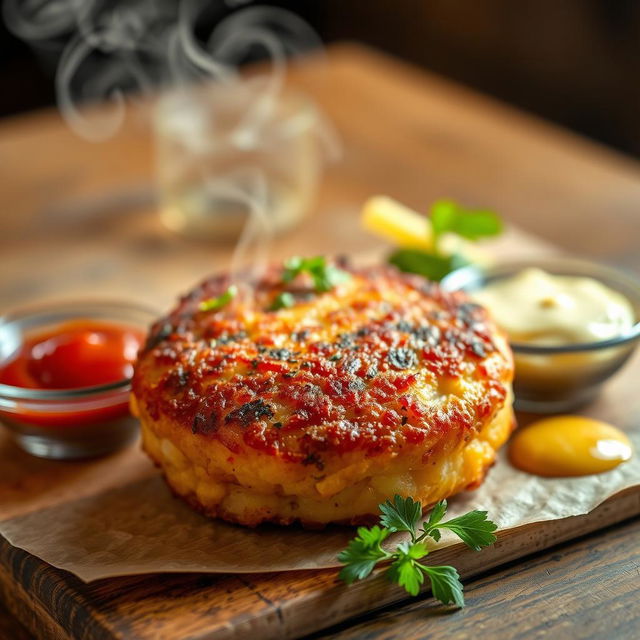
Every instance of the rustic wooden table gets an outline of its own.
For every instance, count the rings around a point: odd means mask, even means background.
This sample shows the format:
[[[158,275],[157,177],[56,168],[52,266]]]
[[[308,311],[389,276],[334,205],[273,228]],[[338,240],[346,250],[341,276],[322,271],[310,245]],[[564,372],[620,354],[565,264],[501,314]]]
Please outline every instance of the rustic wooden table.
[[[443,194],[470,204],[495,207],[512,223],[571,251],[639,270],[638,237],[640,226],[640,164],[449,83],[356,46],[344,45],[330,49],[326,63],[310,62],[292,70],[291,83],[313,95],[337,127],[344,146],[344,159],[329,168],[316,206],[303,226],[276,241],[271,251],[275,259],[296,253],[364,252],[380,245],[358,230],[357,211],[362,201],[373,192],[385,192],[419,209]],[[0,282],[1,309],[33,301],[94,293],[142,299],[162,309],[179,292],[229,260],[230,247],[189,242],[171,235],[159,225],[152,199],[152,144],[144,113],[132,114],[116,137],[96,145],[76,138],[53,111],[0,121],[1,217],[0,251],[4,276]],[[315,635],[324,638],[422,638],[437,637],[466,638],[480,631],[494,638],[536,637],[575,638],[636,638],[640,627],[640,606],[634,594],[640,560],[640,522],[635,519],[515,563],[467,583],[468,609],[446,616],[432,602],[418,600]],[[30,636],[0,605],[0,638],[21,640]]]

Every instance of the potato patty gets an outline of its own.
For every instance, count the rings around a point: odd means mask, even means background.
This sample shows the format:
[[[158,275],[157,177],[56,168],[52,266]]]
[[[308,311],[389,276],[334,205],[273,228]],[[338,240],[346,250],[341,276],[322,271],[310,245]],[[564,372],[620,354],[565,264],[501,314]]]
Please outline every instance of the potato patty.
[[[514,426],[511,405],[512,358],[505,340],[482,309],[461,293],[445,293],[434,283],[384,267],[348,271],[352,276],[328,292],[316,293],[303,275],[287,287],[296,302],[289,308],[269,310],[284,287],[280,270],[274,268],[255,285],[252,296],[239,296],[220,310],[200,311],[200,303],[224,292],[229,284],[224,277],[209,279],[182,299],[176,308],[153,326],[137,363],[133,380],[132,410],[141,418],[144,448],[163,471],[174,492],[208,515],[251,526],[267,521],[317,526],[332,522],[367,523],[378,513],[377,505],[395,494],[413,497],[426,505],[465,489],[478,486]]]

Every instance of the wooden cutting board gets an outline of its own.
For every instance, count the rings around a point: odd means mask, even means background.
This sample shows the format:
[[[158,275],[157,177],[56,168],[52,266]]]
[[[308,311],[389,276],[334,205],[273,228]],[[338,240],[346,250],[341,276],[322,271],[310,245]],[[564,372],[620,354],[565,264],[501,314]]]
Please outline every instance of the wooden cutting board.
[[[254,575],[167,574],[105,579],[87,585],[69,573],[51,566],[36,557],[14,547],[0,536],[0,595],[17,618],[39,638],[96,640],[231,639],[245,638],[248,632],[254,640],[295,638],[368,611],[406,599],[406,594],[379,575],[348,587],[338,581],[336,570],[286,572]],[[108,458],[81,463],[62,463],[37,459],[21,452],[0,431],[0,519],[43,508],[78,497],[98,494],[111,487],[115,468],[123,485],[148,473],[134,447]],[[435,563],[455,565],[464,578],[640,514],[640,486],[618,494],[587,515],[525,526],[500,534],[497,544],[477,554],[459,545],[435,552],[431,557]],[[640,352],[608,386],[605,393],[583,413],[625,426],[633,425],[640,417],[637,383],[640,372]],[[528,422],[532,416],[519,415],[520,424]]]
[[[417,207],[444,195],[480,205],[490,205],[571,248],[635,264],[640,172],[633,162],[455,86],[362,49],[344,45],[329,53],[331,73],[294,69],[296,86],[313,95],[335,124],[344,142],[344,161],[327,171],[317,210],[300,228],[275,242],[274,259],[298,253],[355,252],[371,246],[375,241],[359,231],[356,214],[360,202],[378,188]],[[1,123],[0,157],[6,158],[2,218],[3,279],[0,290],[3,305],[16,305],[55,296],[99,295],[139,299],[161,307],[203,274],[229,262],[229,250],[172,238],[159,227],[154,210],[137,212],[150,190],[152,153],[149,133],[129,126],[98,148],[72,135],[52,112]],[[377,576],[348,588],[337,581],[334,570],[245,576],[165,575],[103,580],[89,585],[0,540],[0,595],[18,618],[39,638],[125,639],[226,638],[291,638],[402,599],[404,594]],[[132,450],[90,463],[57,463],[28,457],[17,449],[0,428],[0,518],[102,491],[110,484],[115,468],[123,482],[134,481],[139,470]],[[438,553],[442,563],[452,560],[466,577],[640,513],[640,495],[633,491],[613,498],[587,516],[526,527],[501,535],[497,545],[478,554],[454,547]],[[640,368],[637,358],[589,411],[623,425],[639,420],[637,381]],[[517,243],[508,238],[498,255],[526,255],[536,242]],[[600,221],[616,220],[602,229]]]
[[[403,591],[388,583],[381,574],[348,587],[339,582],[335,570],[289,572],[254,575],[166,574],[107,579],[85,584],[68,572],[56,569],[0,538],[0,594],[14,615],[39,638],[55,640],[109,640],[238,639],[242,638],[283,640],[300,636],[374,609],[407,599]],[[640,513],[640,490],[636,488],[614,496],[588,515],[522,527],[502,534],[494,546],[478,554],[458,545],[434,553],[432,558],[440,564],[454,563],[465,579],[497,566],[623,520]]]

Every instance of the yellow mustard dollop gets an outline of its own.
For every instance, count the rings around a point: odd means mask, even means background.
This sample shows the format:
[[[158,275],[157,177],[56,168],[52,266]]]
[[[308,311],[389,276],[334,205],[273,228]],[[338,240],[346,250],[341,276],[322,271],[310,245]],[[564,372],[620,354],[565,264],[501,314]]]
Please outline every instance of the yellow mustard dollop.
[[[608,471],[631,458],[633,451],[632,445],[628,437],[618,429],[604,422],[580,416],[556,416],[537,421],[517,431],[511,441],[509,449],[509,457],[512,464],[519,469],[537,475],[548,477],[565,477],[589,475]]]

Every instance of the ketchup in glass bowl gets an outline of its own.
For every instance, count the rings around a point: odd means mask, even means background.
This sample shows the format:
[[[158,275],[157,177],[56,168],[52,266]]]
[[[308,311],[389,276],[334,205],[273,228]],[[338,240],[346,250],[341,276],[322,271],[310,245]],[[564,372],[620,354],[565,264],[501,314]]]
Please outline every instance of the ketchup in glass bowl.
[[[17,444],[33,455],[57,459],[77,459],[107,454],[130,443],[137,435],[137,421],[129,413],[130,380],[137,353],[156,314],[145,307],[123,303],[86,302],[54,305],[10,314],[0,318],[0,422],[10,430]]]

